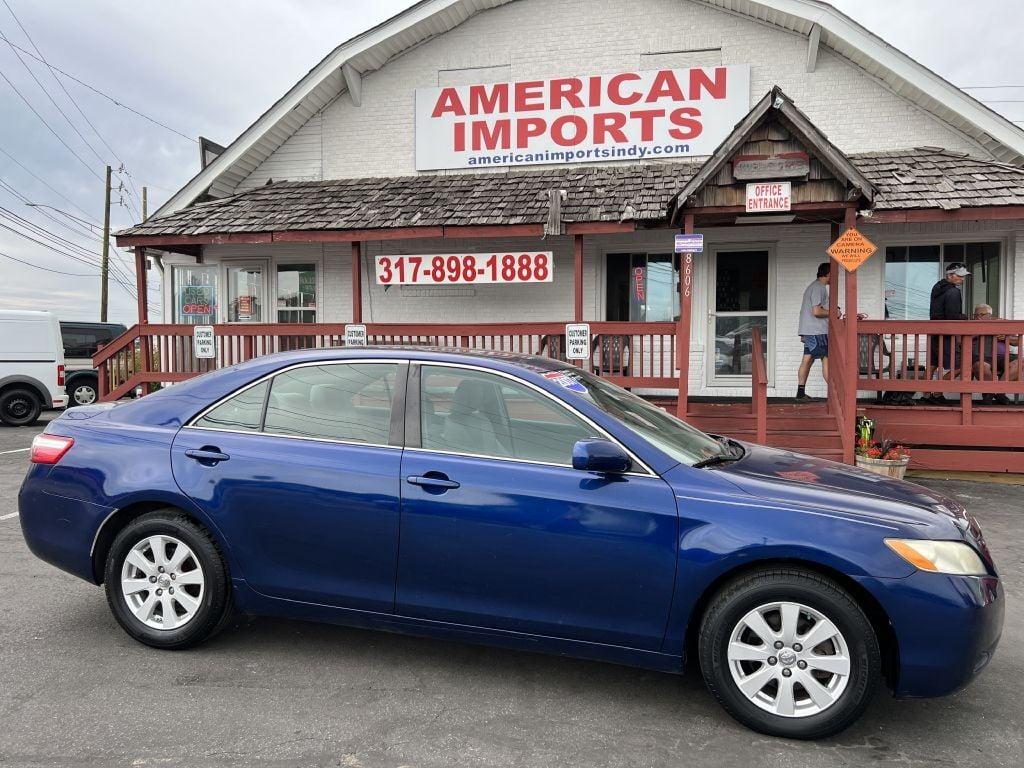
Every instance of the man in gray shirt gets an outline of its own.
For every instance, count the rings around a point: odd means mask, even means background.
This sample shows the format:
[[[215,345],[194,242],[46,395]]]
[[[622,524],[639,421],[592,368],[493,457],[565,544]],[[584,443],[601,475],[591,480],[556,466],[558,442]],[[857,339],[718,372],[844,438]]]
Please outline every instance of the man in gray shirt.
[[[828,381],[828,317],[829,295],[828,287],[830,268],[829,261],[819,264],[816,280],[809,285],[804,292],[800,311],[798,332],[804,345],[804,355],[798,371],[797,401],[807,402],[812,399],[806,395],[805,387],[814,359],[820,359],[822,363],[823,377]]]

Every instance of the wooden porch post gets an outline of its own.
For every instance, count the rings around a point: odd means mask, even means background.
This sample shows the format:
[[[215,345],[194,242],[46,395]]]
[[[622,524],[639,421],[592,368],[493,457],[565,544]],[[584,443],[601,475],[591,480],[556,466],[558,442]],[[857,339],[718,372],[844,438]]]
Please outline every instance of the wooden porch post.
[[[845,391],[838,395],[843,398],[843,412],[846,423],[839,426],[847,433],[843,442],[844,448],[844,461],[849,464],[855,463],[855,442],[853,438],[857,412],[857,382],[859,375],[858,299],[857,292],[857,271],[847,271],[845,275],[845,321],[844,353],[846,368],[842,377]],[[851,206],[846,208],[844,222],[844,229],[848,230],[856,227],[857,209]]]
[[[140,326],[148,325],[148,296],[147,273],[147,259],[144,247],[136,247],[135,252],[135,263],[137,290],[138,322]],[[140,346],[140,368],[143,373],[149,373],[153,371],[152,358],[152,338],[140,328],[139,342]],[[144,394],[148,394],[151,390],[149,381],[142,384]],[[100,383],[102,394],[104,381]]]
[[[839,275],[842,268],[839,262],[830,256],[829,289],[829,304],[828,331],[830,344],[839,344],[841,336],[837,333],[839,322],[834,309],[839,303]],[[826,397],[826,413],[833,413],[832,397],[840,394],[832,391],[832,381],[826,376],[826,384],[828,391]],[[830,243],[836,242],[843,230],[843,226],[833,221],[831,228]]]
[[[677,414],[681,419],[686,417],[688,410],[688,384],[690,335],[692,312],[693,266],[693,253],[682,253],[680,257],[680,316],[676,336],[676,348],[679,372]],[[688,212],[684,217],[684,234],[693,234],[694,226],[694,215]]]
[[[352,241],[351,246],[352,316],[352,322],[356,324],[362,323],[361,255],[361,241]]]
[[[583,236],[578,234],[574,236],[574,322],[579,323],[583,321]]]
[[[134,248],[135,258],[135,264],[137,291],[138,323],[143,324],[148,323],[148,302],[147,269],[145,248],[141,247]]]

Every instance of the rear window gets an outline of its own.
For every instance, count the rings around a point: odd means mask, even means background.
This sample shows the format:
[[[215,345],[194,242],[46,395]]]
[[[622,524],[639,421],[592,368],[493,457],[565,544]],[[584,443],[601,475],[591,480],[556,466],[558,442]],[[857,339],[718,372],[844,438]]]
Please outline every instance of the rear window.
[[[248,431],[259,431],[269,382],[263,382],[236,395],[210,411],[195,422],[194,426],[206,428]]]

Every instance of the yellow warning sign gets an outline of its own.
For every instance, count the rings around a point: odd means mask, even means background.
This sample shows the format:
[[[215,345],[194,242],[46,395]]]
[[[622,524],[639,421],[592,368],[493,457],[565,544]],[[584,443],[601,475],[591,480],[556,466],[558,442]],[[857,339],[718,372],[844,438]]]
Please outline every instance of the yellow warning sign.
[[[846,230],[826,251],[848,271],[853,272],[877,251],[877,247],[857,230],[852,228]]]

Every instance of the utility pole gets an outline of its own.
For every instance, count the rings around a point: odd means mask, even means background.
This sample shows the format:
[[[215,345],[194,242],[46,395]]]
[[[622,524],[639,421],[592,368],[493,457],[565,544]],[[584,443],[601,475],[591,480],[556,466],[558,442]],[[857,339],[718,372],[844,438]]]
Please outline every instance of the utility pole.
[[[107,322],[108,310],[109,247],[110,223],[111,179],[111,168],[108,164],[106,168],[105,190],[104,221],[101,266],[101,288],[100,311],[100,322]]]
[[[142,196],[142,219],[144,223],[148,218],[148,206],[147,204],[148,190],[146,186],[143,186],[141,194]]]

